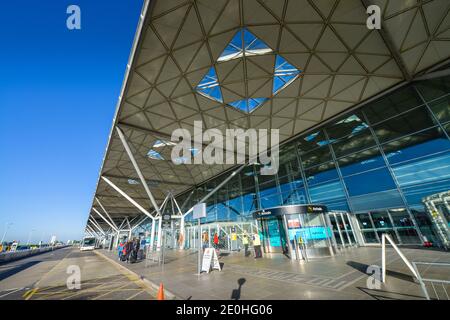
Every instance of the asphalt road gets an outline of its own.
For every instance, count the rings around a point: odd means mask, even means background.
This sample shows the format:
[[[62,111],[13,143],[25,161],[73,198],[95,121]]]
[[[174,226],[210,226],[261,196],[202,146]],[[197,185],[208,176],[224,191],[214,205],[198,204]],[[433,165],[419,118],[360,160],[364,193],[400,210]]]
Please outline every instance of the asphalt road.
[[[81,252],[76,248],[64,248],[58,250],[0,265],[0,300],[45,300],[49,299],[54,300],[81,299],[105,300],[109,299],[116,300],[149,300],[154,299],[156,293],[145,285],[139,278],[125,270],[119,268],[114,264],[92,251]],[[79,288],[75,287],[78,282],[80,284]]]

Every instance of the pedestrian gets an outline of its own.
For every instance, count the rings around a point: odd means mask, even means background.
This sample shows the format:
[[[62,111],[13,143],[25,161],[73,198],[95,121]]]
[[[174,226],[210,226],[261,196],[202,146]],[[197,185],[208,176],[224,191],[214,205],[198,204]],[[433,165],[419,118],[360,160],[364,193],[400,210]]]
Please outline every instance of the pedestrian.
[[[213,241],[215,249],[216,249],[217,253],[219,253],[219,237],[217,233],[217,231],[214,235]]]
[[[261,247],[260,237],[258,233],[257,232],[253,234],[253,245],[255,253],[255,259],[258,258],[262,258],[262,254]]]
[[[137,257],[140,246],[139,240],[135,238],[136,239],[133,239],[131,246],[131,252],[130,263],[135,263],[137,261]]]
[[[248,253],[249,241],[247,234],[244,234],[242,238],[242,243],[244,247],[244,256],[247,257],[248,257]]]
[[[130,258],[132,249],[132,242],[133,241],[129,240],[126,242],[125,249],[125,256],[126,254],[125,259],[128,264],[130,262]]]
[[[125,244],[123,240],[121,240],[118,246],[118,255],[119,261],[122,260],[122,257],[124,253],[124,248]]]
[[[206,232],[203,232],[202,237],[202,244],[203,252],[209,245],[209,239],[208,232],[204,231]]]

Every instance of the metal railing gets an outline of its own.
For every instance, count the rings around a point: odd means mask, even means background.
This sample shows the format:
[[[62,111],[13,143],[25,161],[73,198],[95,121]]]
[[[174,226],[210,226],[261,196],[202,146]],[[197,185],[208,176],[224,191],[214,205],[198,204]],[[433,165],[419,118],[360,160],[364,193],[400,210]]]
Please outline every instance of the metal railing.
[[[390,241],[389,242],[411,271],[416,278],[418,278],[418,275],[415,269],[411,263],[404,255],[397,246],[390,236],[383,232],[382,237],[382,282],[385,283],[386,279],[386,240]]]
[[[432,300],[428,291],[427,284],[433,289],[434,295],[434,299],[441,300],[450,300],[447,289],[450,285],[450,281],[448,280],[440,279],[424,278],[420,273],[417,265],[425,265],[431,267],[435,266],[450,268],[450,263],[426,262],[412,262],[414,268],[416,272],[418,281],[419,281],[421,288],[427,300]],[[442,295],[443,299],[440,299]]]

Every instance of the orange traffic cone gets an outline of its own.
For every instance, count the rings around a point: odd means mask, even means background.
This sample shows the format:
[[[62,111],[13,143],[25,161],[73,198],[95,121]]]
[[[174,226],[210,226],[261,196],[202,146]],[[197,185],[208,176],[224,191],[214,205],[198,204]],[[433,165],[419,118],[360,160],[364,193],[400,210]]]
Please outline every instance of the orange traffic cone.
[[[165,300],[164,294],[164,290],[163,283],[160,283],[160,285],[157,295],[157,300]]]

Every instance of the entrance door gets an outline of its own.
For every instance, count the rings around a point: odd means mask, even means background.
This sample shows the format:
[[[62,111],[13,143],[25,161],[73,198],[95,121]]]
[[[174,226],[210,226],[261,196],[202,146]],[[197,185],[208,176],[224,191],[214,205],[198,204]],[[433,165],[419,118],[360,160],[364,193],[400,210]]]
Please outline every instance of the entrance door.
[[[285,253],[286,247],[285,234],[282,222],[282,219],[278,218],[273,218],[269,219],[263,219],[259,220],[262,234],[262,239],[261,239],[264,252],[267,253]]]

